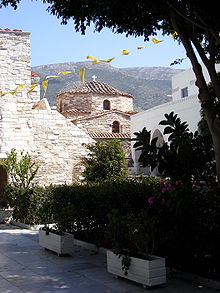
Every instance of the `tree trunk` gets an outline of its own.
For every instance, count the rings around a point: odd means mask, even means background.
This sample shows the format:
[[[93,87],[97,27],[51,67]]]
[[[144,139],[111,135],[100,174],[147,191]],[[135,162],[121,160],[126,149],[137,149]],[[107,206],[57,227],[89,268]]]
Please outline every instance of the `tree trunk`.
[[[184,29],[182,29],[180,24],[173,13],[171,11],[171,20],[173,27],[177,32],[180,39],[186,51],[186,56],[190,59],[192,66],[194,72],[196,77],[196,85],[199,89],[199,93],[198,97],[201,102],[201,106],[204,110],[210,132],[212,137],[216,163],[216,170],[217,174],[218,186],[220,189],[220,120],[217,118],[213,108],[213,102],[209,94],[208,88],[200,63],[199,63],[194,50],[192,46],[191,41],[188,35],[184,33]],[[209,71],[211,81],[213,81],[215,86],[214,88],[217,90],[217,95],[219,99],[219,84],[216,85],[217,80],[216,79],[216,72],[212,71],[216,69],[210,67],[206,69]]]
[[[216,163],[216,172],[217,176],[218,186],[220,189],[220,120],[217,118],[212,119],[212,115],[208,111],[208,114],[205,108],[204,110],[209,129],[212,137],[214,150]]]

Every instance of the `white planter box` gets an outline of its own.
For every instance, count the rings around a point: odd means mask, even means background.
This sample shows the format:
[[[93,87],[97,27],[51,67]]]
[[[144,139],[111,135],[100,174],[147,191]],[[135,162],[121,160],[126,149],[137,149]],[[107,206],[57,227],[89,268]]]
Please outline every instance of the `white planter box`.
[[[13,211],[8,209],[1,209],[0,212],[0,223],[4,223],[8,221],[9,220],[11,216]]]
[[[40,246],[55,252],[59,255],[63,255],[68,254],[72,255],[74,251],[74,235],[66,233],[64,234],[66,235],[59,235],[51,232],[47,235],[45,230],[39,230],[39,242]]]
[[[140,283],[145,287],[150,286],[160,285],[166,283],[166,274],[165,259],[156,256],[152,256],[152,260],[147,260],[131,257],[131,262],[127,276],[122,269],[121,262],[122,258],[120,258],[115,254],[111,251],[107,250],[107,271],[115,275]]]

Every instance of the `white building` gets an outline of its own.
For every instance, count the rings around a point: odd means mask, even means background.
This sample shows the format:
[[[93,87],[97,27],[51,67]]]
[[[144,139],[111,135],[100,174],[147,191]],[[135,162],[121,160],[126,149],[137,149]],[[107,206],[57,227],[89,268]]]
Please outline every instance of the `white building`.
[[[136,137],[132,133],[141,131],[145,126],[148,131],[151,130],[152,136],[153,138],[157,136],[163,138],[166,142],[166,135],[164,136],[162,135],[164,126],[157,124],[162,120],[164,120],[164,114],[168,113],[173,112],[179,116],[182,122],[186,121],[189,126],[189,130],[193,132],[197,131],[197,125],[201,118],[200,113],[201,108],[200,103],[198,99],[198,89],[195,84],[196,78],[194,73],[192,69],[190,68],[172,77],[172,101],[152,108],[148,110],[141,112],[131,116],[131,131],[132,137]],[[138,160],[140,153],[136,152],[134,148],[132,148],[132,157],[134,161],[134,169],[135,175],[146,171],[140,167]],[[210,79],[206,69],[203,66],[203,70],[206,81],[209,83]],[[220,63],[216,67],[219,72],[220,70]]]

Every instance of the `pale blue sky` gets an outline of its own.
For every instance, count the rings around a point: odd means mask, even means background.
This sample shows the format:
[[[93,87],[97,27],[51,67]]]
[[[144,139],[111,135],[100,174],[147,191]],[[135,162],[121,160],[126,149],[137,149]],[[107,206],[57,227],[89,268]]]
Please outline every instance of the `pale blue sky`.
[[[31,32],[31,65],[33,66],[57,63],[85,61],[87,55],[91,55],[101,59],[107,59],[113,57],[117,58],[111,62],[111,66],[120,67],[153,66],[162,66],[169,67],[172,62],[176,59],[185,57],[185,49],[170,37],[164,37],[158,36],[157,38],[165,41],[155,45],[151,42],[144,42],[142,37],[137,38],[114,34],[108,28],[99,33],[94,33],[94,28],[89,28],[84,36],[75,32],[72,21],[69,21],[68,25],[61,25],[59,20],[54,16],[49,14],[46,10],[47,6],[40,1],[22,0],[18,7],[15,11],[10,7],[0,9],[0,28],[19,29]],[[181,65],[171,66],[174,68],[189,68],[191,65],[187,58]],[[121,49],[127,49],[132,52],[126,56],[121,55]],[[136,50],[136,46],[147,45],[147,47],[141,50]]]

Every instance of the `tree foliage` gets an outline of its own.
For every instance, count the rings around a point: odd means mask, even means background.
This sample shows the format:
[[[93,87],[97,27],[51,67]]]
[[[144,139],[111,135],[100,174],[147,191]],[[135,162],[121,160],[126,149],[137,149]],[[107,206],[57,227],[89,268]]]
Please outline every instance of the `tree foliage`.
[[[10,153],[7,153],[7,158],[3,159],[0,160],[0,162],[2,166],[7,172],[9,176],[10,181],[9,179],[11,185],[18,188],[28,189],[30,186],[32,181],[36,175],[37,172],[39,167],[37,163],[33,162],[29,154],[28,153],[24,154],[24,152],[21,152],[20,157],[19,156],[15,149],[12,149]]]
[[[83,173],[86,182],[98,182],[115,180],[119,179],[123,179],[127,177],[127,169],[125,157],[125,154],[121,145],[120,141],[116,140],[111,141],[97,142],[94,144],[87,144],[86,146],[89,151],[88,156],[84,159],[85,169]]]
[[[214,159],[214,155],[212,143],[203,136],[197,132],[193,133],[189,131],[188,126],[186,122],[181,122],[180,118],[173,112],[164,115],[166,119],[162,120],[159,124],[165,126],[163,134],[168,134],[168,141],[161,146],[157,146],[156,143],[157,138],[151,139],[151,133],[144,128],[142,131],[134,133],[136,135],[134,147],[137,150],[141,150],[141,154],[139,160],[143,165],[145,167],[151,167],[152,171],[157,166],[159,172],[165,176],[170,177],[172,181],[181,180],[185,182],[190,182],[192,179],[206,181],[207,184],[212,184],[215,180],[216,176]]]

